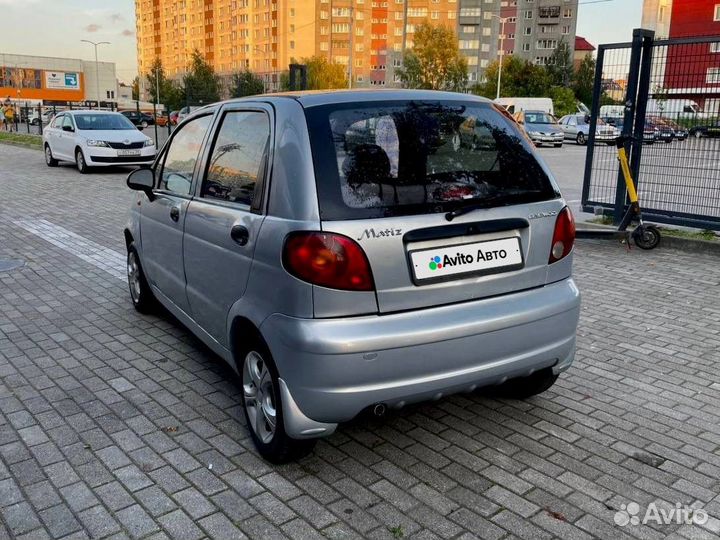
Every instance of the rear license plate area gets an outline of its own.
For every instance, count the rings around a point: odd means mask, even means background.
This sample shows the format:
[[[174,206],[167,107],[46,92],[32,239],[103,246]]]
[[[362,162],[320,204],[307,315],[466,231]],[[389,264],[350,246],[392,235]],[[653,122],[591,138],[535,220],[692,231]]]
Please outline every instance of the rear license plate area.
[[[414,250],[408,252],[409,261],[414,283],[419,285],[452,280],[471,276],[506,272],[523,268],[524,261],[519,237],[509,237],[500,239],[459,244]]]

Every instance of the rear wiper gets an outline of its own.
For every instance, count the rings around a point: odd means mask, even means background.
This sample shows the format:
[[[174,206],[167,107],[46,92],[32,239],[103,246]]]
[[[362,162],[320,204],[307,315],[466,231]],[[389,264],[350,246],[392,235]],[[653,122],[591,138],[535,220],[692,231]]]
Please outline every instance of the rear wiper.
[[[484,198],[475,203],[466,205],[446,213],[445,217],[447,221],[451,221],[455,218],[478,209],[487,208],[496,202],[508,198],[507,194],[496,194]]]
[[[516,202],[523,202],[524,196],[541,193],[541,190],[507,190],[509,191],[499,192],[479,200],[477,202],[460,207],[445,214],[446,221],[451,221],[455,218],[476,210],[491,207],[495,203],[511,201],[517,197],[520,196]]]

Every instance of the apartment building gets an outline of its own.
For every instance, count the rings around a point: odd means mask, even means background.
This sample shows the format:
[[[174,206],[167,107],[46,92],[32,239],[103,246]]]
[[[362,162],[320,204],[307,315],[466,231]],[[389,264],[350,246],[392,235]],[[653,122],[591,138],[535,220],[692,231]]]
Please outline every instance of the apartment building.
[[[315,51],[316,1],[302,0],[135,0],[136,12],[138,62],[139,73],[148,73],[156,58],[160,58],[169,76],[181,76],[187,69],[193,50],[197,49],[218,73],[229,73],[247,68],[264,76],[270,89],[278,85],[279,71],[286,70],[291,58],[311,56]]]
[[[549,61],[561,40],[563,40],[569,45],[571,58],[573,57],[577,22],[578,0],[515,0],[507,3],[517,5],[516,24],[514,42],[514,55],[540,65],[546,65]]]
[[[136,9],[139,71],[147,74],[156,58],[160,58],[169,76],[179,76],[186,71],[193,50],[198,49],[219,74],[224,74],[247,68],[264,76],[268,90],[277,89],[280,74],[292,60],[315,55],[326,55],[330,61],[345,66],[354,87],[398,85],[396,69],[401,65],[403,47],[412,47],[415,28],[422,22],[447,25],[456,30],[458,7],[458,0],[140,0],[136,0]]]
[[[498,39],[501,15],[500,8],[501,0],[462,0],[458,15],[458,35],[460,52],[466,57],[468,64],[468,81],[470,85],[482,80],[484,72],[489,64],[498,57]]]
[[[316,0],[319,17],[316,34],[316,54],[326,55],[331,62],[346,65],[353,87],[388,86],[399,86],[399,78],[395,70],[402,65],[403,49],[412,47],[415,29],[422,22],[449,26],[455,31],[458,6],[457,0]]]

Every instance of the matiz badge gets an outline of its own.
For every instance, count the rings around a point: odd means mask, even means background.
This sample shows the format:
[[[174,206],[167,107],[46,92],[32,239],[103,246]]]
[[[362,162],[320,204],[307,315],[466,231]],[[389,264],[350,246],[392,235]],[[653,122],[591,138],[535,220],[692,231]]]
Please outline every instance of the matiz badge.
[[[540,212],[532,214],[531,214],[527,217],[532,220],[533,219],[537,219],[556,216],[559,213],[556,211],[549,211],[547,212]]]

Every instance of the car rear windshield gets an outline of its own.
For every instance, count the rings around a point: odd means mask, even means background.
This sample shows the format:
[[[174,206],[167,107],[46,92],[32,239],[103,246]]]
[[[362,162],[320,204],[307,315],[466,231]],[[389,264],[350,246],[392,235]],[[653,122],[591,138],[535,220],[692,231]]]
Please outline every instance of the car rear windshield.
[[[136,130],[134,126],[123,114],[76,114],[74,117],[79,130]]]
[[[499,206],[549,200],[559,196],[544,170],[533,156],[529,143],[509,117],[501,113],[488,103],[461,101],[391,101],[315,106],[306,109],[322,220],[338,220],[445,212],[467,205]]]
[[[553,117],[546,113],[540,112],[525,112],[525,122],[531,124],[554,124],[557,122]]]

